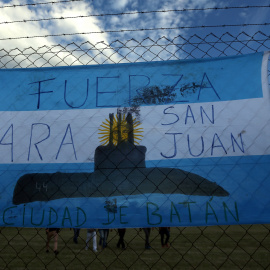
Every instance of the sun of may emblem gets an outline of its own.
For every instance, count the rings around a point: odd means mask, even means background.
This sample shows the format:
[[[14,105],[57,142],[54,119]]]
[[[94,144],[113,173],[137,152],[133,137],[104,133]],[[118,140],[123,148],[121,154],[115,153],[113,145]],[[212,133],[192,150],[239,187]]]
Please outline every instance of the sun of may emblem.
[[[107,118],[101,125],[99,129],[100,132],[97,134],[101,135],[99,138],[101,144],[103,145],[107,145],[109,144],[110,134],[110,122]],[[140,134],[143,132],[143,128],[140,128],[140,122],[135,120],[137,118],[133,119],[133,127],[134,139],[134,143],[138,145],[143,136]],[[118,138],[118,128],[119,118],[117,115],[113,117],[112,133],[113,135],[113,144],[117,146]],[[125,115],[124,114],[120,124],[121,128],[121,137],[123,141],[127,141],[128,139],[128,123],[127,123]]]

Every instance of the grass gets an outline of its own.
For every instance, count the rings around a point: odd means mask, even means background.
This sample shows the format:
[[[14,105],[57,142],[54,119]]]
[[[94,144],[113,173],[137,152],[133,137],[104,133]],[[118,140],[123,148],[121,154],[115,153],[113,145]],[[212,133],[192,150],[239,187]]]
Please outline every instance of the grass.
[[[170,248],[162,248],[160,242],[160,237],[157,228],[152,229],[150,238],[152,250],[144,250],[144,231],[137,229],[127,229],[125,240],[127,244],[127,250],[116,249],[118,239],[117,230],[110,231],[108,242],[108,248],[95,253],[90,248],[87,252],[85,249],[86,229],[81,230],[78,244],[73,243],[73,230],[67,229],[62,229],[59,236],[58,249],[60,253],[56,257],[52,251],[45,253],[45,246],[46,238],[45,229],[15,228],[1,228],[0,237],[0,269],[51,269],[55,270],[66,269],[74,270],[79,269],[137,269],[141,270],[146,269],[226,269],[270,269],[270,240],[269,225],[234,225],[232,226],[194,227],[187,227],[171,228]],[[49,244],[53,247],[53,241]]]

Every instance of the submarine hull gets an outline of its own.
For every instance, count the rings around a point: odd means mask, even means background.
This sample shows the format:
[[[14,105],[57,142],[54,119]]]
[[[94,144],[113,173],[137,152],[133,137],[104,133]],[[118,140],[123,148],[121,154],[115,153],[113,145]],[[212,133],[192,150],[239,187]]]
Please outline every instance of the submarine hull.
[[[106,197],[132,195],[145,194],[178,194],[208,196],[217,196],[222,197],[230,195],[227,191],[220,186],[198,175],[178,169],[166,168],[129,168],[123,169],[101,169],[96,170],[92,173],[64,173],[60,172],[52,173],[46,173],[26,174],[19,178],[15,187],[13,197],[13,202],[15,205],[37,201],[47,201],[65,198],[92,197]]]

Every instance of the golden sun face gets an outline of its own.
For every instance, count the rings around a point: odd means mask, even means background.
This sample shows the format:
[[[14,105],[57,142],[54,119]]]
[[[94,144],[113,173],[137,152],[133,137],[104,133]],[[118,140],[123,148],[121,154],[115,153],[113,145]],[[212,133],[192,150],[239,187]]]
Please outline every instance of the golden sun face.
[[[101,125],[99,129],[100,132],[97,134],[101,135],[99,138],[101,144],[103,145],[107,145],[109,144],[110,134],[110,122],[107,118]],[[133,119],[133,127],[134,139],[134,143],[138,145],[143,136],[139,133],[143,133],[143,129],[138,126],[140,126],[140,122],[135,119]],[[125,115],[124,114],[123,119],[121,119],[121,124],[120,122],[121,130],[121,135],[122,141],[128,141],[128,126]],[[117,146],[118,140],[118,126],[119,120],[118,116],[114,116],[113,119],[112,133],[113,135],[113,144]]]

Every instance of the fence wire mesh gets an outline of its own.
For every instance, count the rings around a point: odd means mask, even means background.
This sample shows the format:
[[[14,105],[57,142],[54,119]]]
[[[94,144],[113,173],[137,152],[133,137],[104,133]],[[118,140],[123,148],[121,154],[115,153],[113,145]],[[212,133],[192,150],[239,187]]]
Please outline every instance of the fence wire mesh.
[[[108,235],[107,243],[101,243],[103,231],[93,231],[85,229],[77,230],[67,228],[61,229],[59,233],[43,229],[2,227],[0,233],[0,269],[270,269],[270,224],[252,224],[250,225],[242,225],[195,227],[173,227],[163,232],[158,228],[153,228],[148,231],[144,229],[132,228],[121,231],[114,229],[107,231]],[[43,46],[39,48],[30,47],[23,50],[13,49],[9,51],[0,49],[0,68],[4,69],[49,67],[83,65],[146,62],[182,59],[194,59],[238,55],[270,50],[270,36],[262,32],[258,32],[252,35],[243,32],[235,36],[227,32],[219,36],[212,34],[202,37],[195,35],[190,37],[178,36],[173,39],[162,37],[157,40],[147,38],[141,41],[129,40],[125,42],[117,40],[108,45],[103,42],[95,44],[87,42],[80,44],[72,43],[67,45]],[[78,182],[78,186],[74,188],[74,193],[82,191]],[[96,236],[97,252],[95,252],[96,247],[92,241]],[[124,242],[118,241],[125,232]],[[145,241],[149,233],[149,244]],[[165,241],[168,235],[170,236],[168,242]],[[163,243],[160,236],[164,236]],[[151,249],[145,248],[151,245]],[[270,73],[268,69],[268,78]]]

